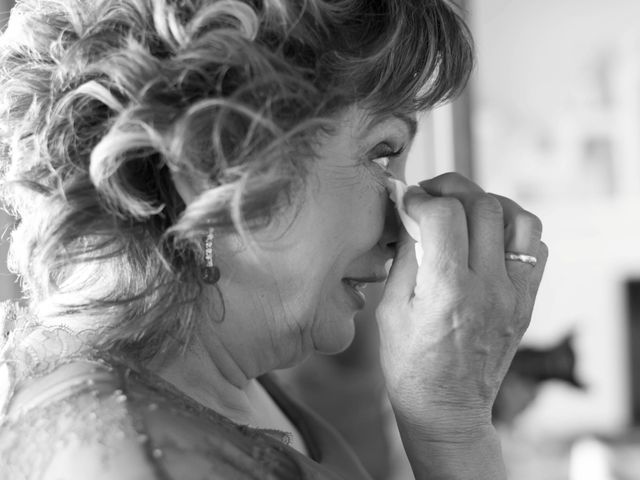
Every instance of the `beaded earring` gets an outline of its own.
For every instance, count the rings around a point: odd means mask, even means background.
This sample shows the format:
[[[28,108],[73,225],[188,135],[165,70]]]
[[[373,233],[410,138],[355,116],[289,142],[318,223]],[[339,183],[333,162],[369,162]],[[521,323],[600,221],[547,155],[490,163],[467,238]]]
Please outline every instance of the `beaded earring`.
[[[201,275],[204,282],[211,285],[215,285],[220,279],[220,271],[218,267],[213,264],[213,251],[214,229],[209,227],[208,233],[205,238],[205,266],[201,268]]]

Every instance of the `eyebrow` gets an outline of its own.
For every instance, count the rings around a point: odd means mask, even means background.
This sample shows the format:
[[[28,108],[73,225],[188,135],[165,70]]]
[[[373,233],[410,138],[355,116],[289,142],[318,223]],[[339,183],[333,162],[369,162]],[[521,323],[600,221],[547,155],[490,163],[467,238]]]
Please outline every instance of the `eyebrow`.
[[[411,116],[403,113],[394,113],[388,116],[377,115],[373,117],[371,121],[368,125],[368,129],[372,129],[378,125],[386,121],[390,118],[396,118],[404,123],[409,133],[409,142],[413,141],[414,138],[417,132],[418,124],[417,120]]]
[[[393,115],[396,119],[397,118],[405,123],[409,131],[409,136],[410,140],[413,140],[417,132],[418,123],[416,119],[408,115],[401,113],[397,113]]]

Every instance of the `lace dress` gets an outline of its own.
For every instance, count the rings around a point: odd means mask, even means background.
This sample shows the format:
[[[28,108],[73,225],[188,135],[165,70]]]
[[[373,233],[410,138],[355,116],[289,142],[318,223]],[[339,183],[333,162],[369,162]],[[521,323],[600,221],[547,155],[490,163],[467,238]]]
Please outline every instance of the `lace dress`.
[[[21,335],[7,335],[16,317],[25,313],[10,307],[5,313],[4,336],[8,339],[3,349],[0,367],[0,459],[0,480],[63,480],[90,479],[127,480],[274,479],[363,480],[369,478],[341,438],[322,420],[290,399],[270,377],[261,378],[261,383],[302,434],[310,454],[307,458],[288,445],[289,433],[240,426],[193,400],[153,373],[114,356],[105,356],[86,348],[77,335],[62,328],[47,330],[37,326],[24,328]],[[45,352],[59,352],[55,359]]]

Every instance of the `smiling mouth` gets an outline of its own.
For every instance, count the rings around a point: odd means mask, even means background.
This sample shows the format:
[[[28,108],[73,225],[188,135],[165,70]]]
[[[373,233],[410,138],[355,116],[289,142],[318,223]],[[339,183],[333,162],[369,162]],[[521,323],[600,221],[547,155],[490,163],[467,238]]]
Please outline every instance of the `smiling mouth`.
[[[343,282],[348,283],[352,285],[364,285],[372,283],[380,283],[386,281],[386,275],[372,275],[374,276],[362,277],[346,277],[342,279]]]
[[[362,292],[364,288],[367,284],[367,282],[355,279],[346,278],[341,281],[359,292]]]
[[[365,278],[346,278],[342,279],[342,283],[346,286],[347,292],[348,290],[354,302],[354,306],[359,309],[364,308],[366,298],[365,296],[364,289],[367,284],[383,282],[386,278],[384,277],[369,277]]]

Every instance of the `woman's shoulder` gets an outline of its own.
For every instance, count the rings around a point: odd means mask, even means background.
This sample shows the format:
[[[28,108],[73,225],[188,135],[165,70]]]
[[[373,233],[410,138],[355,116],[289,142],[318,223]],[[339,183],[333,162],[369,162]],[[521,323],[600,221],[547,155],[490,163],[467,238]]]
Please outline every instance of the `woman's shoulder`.
[[[0,455],[4,460],[0,468],[0,478],[20,479],[63,478],[70,480],[92,478],[109,480],[114,479],[161,480],[273,478],[283,479],[318,478],[334,478],[318,465],[318,470],[281,441],[261,431],[239,426],[191,400],[158,379],[125,367],[83,362],[74,362],[62,366],[18,390],[13,396],[0,426]]]
[[[13,392],[6,405],[0,428],[0,455],[4,460],[0,468],[0,478],[20,479],[63,478],[73,480],[81,478],[109,479],[113,478],[155,480],[154,473],[137,438],[137,432],[128,408],[122,401],[111,372],[96,365],[82,362],[65,364],[45,375],[25,381]]]

